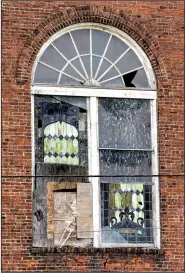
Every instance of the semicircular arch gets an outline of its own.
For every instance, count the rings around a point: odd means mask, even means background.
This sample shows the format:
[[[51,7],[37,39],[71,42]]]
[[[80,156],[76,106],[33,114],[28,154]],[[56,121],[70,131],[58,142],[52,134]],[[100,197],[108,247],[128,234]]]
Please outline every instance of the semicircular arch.
[[[89,6],[85,6],[80,12],[76,6],[74,9],[69,9],[68,13],[59,12],[50,16],[44,21],[41,22],[28,38],[19,57],[18,63],[16,71],[16,81],[20,84],[24,84],[31,81],[32,72],[32,68],[34,65],[37,56],[44,43],[46,43],[54,34],[67,27],[73,25],[80,23],[95,22],[105,25],[105,24],[116,28],[129,35],[142,49],[146,54],[151,63],[153,69],[156,76],[158,88],[162,87],[162,82],[165,82],[172,78],[171,76],[170,69],[165,66],[162,53],[158,44],[158,41],[140,25],[136,18],[131,20],[130,17],[121,12],[118,15],[115,10],[111,9],[107,10],[105,7]]]

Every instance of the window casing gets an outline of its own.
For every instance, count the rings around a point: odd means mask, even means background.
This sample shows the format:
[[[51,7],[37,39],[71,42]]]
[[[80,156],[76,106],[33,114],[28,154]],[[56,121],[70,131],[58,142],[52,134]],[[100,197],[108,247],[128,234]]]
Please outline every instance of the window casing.
[[[95,86],[96,83],[86,81],[85,86],[81,87],[69,87],[58,84],[54,84],[50,85],[32,82],[32,96],[52,96],[55,98],[86,98],[87,108],[87,117],[88,161],[88,174],[95,177],[90,177],[89,180],[93,187],[93,231],[94,235],[93,242],[94,247],[114,247],[139,246],[160,247],[159,208],[159,189],[157,177],[133,177],[134,175],[143,176],[158,175],[157,134],[157,114],[156,103],[157,95],[154,86],[154,77],[151,71],[146,70],[152,68],[147,66],[147,61],[144,57],[145,64],[144,65],[150,88],[130,88],[126,86],[111,88],[105,88],[105,86]],[[120,122],[118,131],[115,138],[110,136],[115,134],[116,127],[115,125],[116,121],[124,120]],[[35,163],[35,150],[33,147],[33,170]],[[136,202],[142,204],[133,208],[133,206]],[[119,224],[125,220],[123,227],[115,224]],[[106,117],[108,117],[110,124],[106,124]],[[98,28],[96,23],[93,27],[91,23],[91,27]],[[94,86],[86,88],[86,86],[91,84]],[[35,133],[33,130],[33,139],[35,139]],[[112,134],[108,131],[109,127],[112,131]],[[78,160],[73,164],[80,164]],[[138,161],[142,163],[136,167]],[[36,73],[36,64],[33,71]],[[48,47],[44,46],[42,52]],[[113,28],[108,28],[111,33]],[[128,129],[124,131],[123,126]],[[41,52],[37,59],[41,57]],[[89,55],[90,62],[92,57]],[[127,137],[123,138],[124,133]],[[54,160],[53,164],[58,163]],[[144,127],[142,122],[146,123]],[[127,177],[118,177],[122,175]],[[117,142],[113,142],[116,138]],[[109,177],[101,177],[104,175]]]

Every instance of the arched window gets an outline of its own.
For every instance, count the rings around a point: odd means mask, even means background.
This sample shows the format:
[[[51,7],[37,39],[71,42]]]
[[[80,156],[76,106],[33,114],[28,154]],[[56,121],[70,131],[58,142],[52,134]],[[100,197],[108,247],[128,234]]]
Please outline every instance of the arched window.
[[[38,168],[42,169],[42,175],[47,174],[46,167],[51,168],[65,169],[65,174],[74,175],[78,173],[91,176],[86,182],[92,183],[93,195],[93,225],[92,230],[94,247],[141,246],[150,246],[160,247],[158,178],[151,176],[158,174],[157,140],[156,89],[155,77],[150,62],[141,48],[126,34],[114,28],[97,24],[88,23],[75,25],[64,29],[51,37],[42,47],[38,55],[33,69],[32,86],[32,94],[34,98],[34,146],[33,150],[34,164],[34,170],[39,174]],[[60,244],[60,240],[55,238],[54,245]],[[76,229],[81,229],[80,222]],[[85,224],[88,230],[88,220]]]

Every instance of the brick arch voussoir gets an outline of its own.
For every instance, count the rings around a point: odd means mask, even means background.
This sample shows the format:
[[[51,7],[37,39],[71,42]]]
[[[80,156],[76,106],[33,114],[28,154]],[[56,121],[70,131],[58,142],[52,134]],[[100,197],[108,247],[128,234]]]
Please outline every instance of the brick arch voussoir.
[[[146,29],[140,26],[137,18],[132,18],[129,16],[124,14],[123,11],[119,11],[108,7],[98,6],[82,6],[69,8],[61,12],[56,13],[52,15],[44,21],[40,23],[36,29],[32,33],[27,40],[21,53],[18,62],[16,72],[16,80],[18,84],[24,84],[28,82],[31,78],[32,68],[37,55],[40,49],[45,42],[54,34],[60,30],[64,28],[73,24],[83,23],[88,22],[92,22],[99,23],[112,26],[121,30],[125,32],[137,42],[140,47],[144,50],[150,61],[155,72],[158,84],[158,88],[161,87],[161,83],[168,82],[171,77],[170,69],[165,67],[163,59],[163,55],[157,42],[152,35],[148,33]]]

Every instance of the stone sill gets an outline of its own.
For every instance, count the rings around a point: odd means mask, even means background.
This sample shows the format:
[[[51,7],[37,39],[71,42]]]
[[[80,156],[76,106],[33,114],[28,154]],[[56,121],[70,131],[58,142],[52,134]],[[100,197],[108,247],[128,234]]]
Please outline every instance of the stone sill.
[[[127,248],[129,247],[123,248],[97,248],[89,247],[85,248],[75,247],[65,246],[61,248],[57,247],[32,247],[31,250],[31,254],[44,254],[48,253],[52,254],[67,253],[78,253],[78,254],[82,253],[88,254],[86,253],[92,254],[96,254],[98,253],[103,254],[110,253],[114,253],[136,254],[151,254],[164,255],[164,250],[155,249],[143,248],[140,247],[136,248]]]

